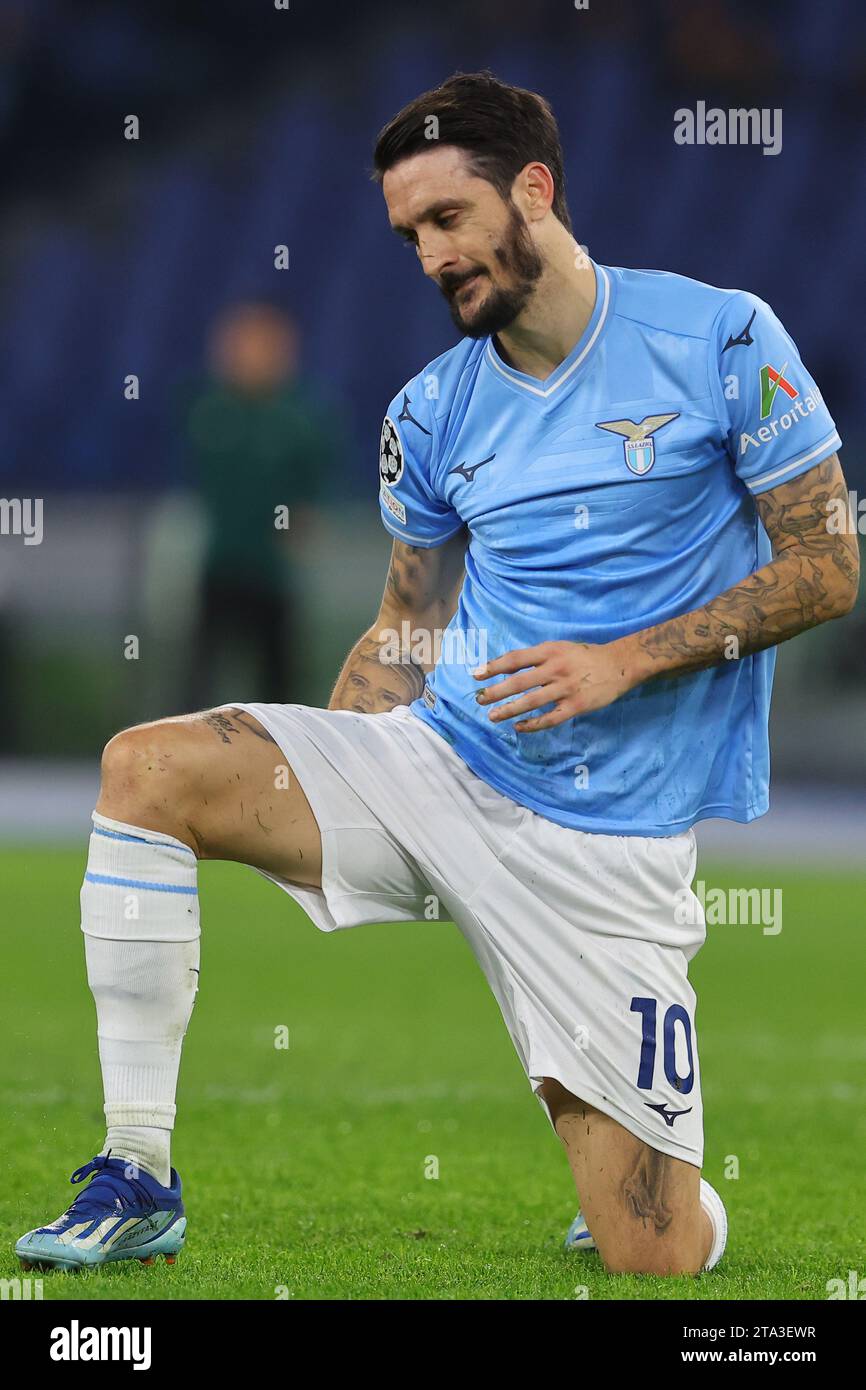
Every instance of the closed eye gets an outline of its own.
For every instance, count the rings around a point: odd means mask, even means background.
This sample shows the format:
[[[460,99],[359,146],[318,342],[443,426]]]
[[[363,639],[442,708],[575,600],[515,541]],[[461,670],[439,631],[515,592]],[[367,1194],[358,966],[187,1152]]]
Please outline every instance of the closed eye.
[[[439,214],[436,218],[436,225],[441,229],[446,230],[452,227],[459,216],[459,211]],[[407,246],[417,246],[417,234],[413,231],[400,231],[398,234],[402,243]]]

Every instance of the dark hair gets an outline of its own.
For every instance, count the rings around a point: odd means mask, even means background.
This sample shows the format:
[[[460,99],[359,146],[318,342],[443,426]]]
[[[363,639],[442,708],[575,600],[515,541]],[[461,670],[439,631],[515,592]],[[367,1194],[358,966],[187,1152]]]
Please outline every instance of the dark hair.
[[[474,73],[456,73],[439,86],[419,96],[398,112],[380,132],[375,143],[373,177],[379,183],[386,172],[406,157],[429,150],[437,144],[456,146],[468,152],[473,172],[489,181],[507,202],[515,177],[525,165],[537,159],[548,167],[554,179],[553,213],[570,233],[572,228],[565,196],[565,178],[558,126],[549,103],[538,94],[500,81],[488,70]],[[429,139],[429,117],[438,118],[438,139]]]

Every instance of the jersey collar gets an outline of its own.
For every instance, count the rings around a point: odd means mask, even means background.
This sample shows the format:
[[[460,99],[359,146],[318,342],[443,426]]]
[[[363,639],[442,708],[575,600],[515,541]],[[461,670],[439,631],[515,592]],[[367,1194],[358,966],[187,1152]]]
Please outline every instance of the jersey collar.
[[[595,304],[589,322],[574,348],[544,381],[521,372],[506,364],[496,350],[492,337],[488,338],[484,354],[485,360],[495,374],[539,399],[546,400],[554,397],[567,383],[571,383],[592,352],[610,319],[613,290],[611,277],[605,268],[592,261],[596,282]]]

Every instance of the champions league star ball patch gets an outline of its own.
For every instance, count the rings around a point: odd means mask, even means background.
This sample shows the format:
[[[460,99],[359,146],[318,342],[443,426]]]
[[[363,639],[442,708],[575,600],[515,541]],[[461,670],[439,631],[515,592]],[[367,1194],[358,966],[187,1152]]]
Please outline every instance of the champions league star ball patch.
[[[398,483],[403,474],[404,464],[404,458],[402,444],[396,426],[390,417],[386,416],[383,424],[380,442],[380,457],[379,466],[381,482],[387,486],[392,486]]]

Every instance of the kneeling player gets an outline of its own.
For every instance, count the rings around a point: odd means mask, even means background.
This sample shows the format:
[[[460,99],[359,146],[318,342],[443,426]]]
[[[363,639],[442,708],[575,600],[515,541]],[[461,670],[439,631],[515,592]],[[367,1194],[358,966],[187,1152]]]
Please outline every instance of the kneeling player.
[[[252,865],[289,891],[322,930],[420,918],[431,892],[464,934],[489,982],[527,1074],[567,1151],[582,1204],[567,1244],[598,1249],[608,1270],[672,1274],[712,1268],[725,1248],[726,1218],[720,1198],[701,1178],[703,1125],[694,995],[686,969],[705,938],[700,907],[683,914],[695,866],[695,822],[712,815],[748,822],[768,810],[768,715],[775,644],[851,610],[859,579],[856,537],[828,532],[827,503],[847,498],[834,425],[788,334],[761,299],[670,275],[605,267],[583,255],[571,234],[556,122],[540,97],[481,74],[455,77],[399,113],[379,137],[375,159],[391,222],[446,297],[462,338],[396,395],[381,432],[381,516],[395,543],[378,618],[349,656],[328,709],[244,703],[126,730],[107,745],[81,902],[88,977],[96,1001],[108,1131],[100,1154],[72,1177],[95,1176],[64,1215],[17,1242],[25,1262],[72,1266],[176,1253],[185,1238],[180,1183],[169,1156],[180,1051],[199,980],[198,859],[229,859]],[[122,907],[130,889],[139,894],[140,916],[128,921]]]

